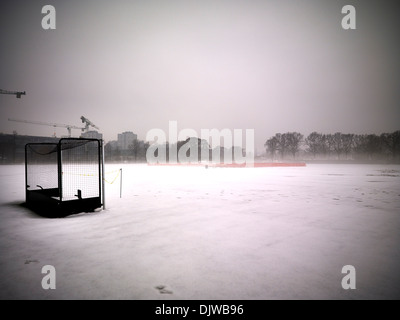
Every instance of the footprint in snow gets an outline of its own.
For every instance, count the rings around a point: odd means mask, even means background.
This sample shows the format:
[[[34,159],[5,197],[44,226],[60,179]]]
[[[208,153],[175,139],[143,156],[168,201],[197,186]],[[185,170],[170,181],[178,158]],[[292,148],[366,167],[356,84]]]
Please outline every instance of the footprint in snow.
[[[154,288],[160,291],[158,292],[161,294],[173,294],[173,292],[165,288],[167,287],[163,285],[159,285]]]

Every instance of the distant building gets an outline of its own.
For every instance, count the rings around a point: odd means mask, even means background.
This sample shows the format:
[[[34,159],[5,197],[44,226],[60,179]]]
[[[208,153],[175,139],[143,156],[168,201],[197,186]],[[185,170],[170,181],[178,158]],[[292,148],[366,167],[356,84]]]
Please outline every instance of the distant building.
[[[87,131],[89,132],[85,132],[81,134],[81,137],[84,138],[93,139],[97,139],[101,140],[103,139],[103,135],[100,133],[96,131]]]
[[[137,135],[132,132],[128,131],[129,132],[124,132],[120,134],[118,134],[118,146],[120,150],[128,150],[133,143],[134,140],[137,140]]]

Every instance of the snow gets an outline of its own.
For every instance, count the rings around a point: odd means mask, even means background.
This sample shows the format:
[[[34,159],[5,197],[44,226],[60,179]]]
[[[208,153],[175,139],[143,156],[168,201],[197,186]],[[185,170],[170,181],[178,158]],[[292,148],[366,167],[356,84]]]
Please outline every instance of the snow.
[[[236,168],[172,167],[148,166],[144,164],[106,165],[106,210],[54,219],[40,217],[21,205],[24,201],[24,165],[0,166],[1,191],[0,198],[0,299],[251,299],[400,299],[400,165],[310,164],[304,167]],[[340,284],[344,276],[341,272],[344,265],[353,265],[356,270],[356,290],[344,290]],[[53,265],[56,270],[56,290],[44,290],[40,284],[45,275],[40,272],[44,265]],[[122,198],[118,178],[111,184],[121,167],[123,174]]]

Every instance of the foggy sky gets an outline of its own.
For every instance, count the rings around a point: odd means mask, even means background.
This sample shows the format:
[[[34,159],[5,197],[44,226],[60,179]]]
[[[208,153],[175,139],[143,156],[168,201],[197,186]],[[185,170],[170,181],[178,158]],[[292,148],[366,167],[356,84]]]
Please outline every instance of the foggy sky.
[[[255,129],[256,148],[261,149],[265,141],[277,132],[298,131],[306,135],[314,131],[329,133],[379,133],[398,130],[400,117],[399,94],[400,73],[398,35],[399,25],[395,2],[367,1],[300,1],[296,0],[274,1],[207,1],[97,1],[8,1],[2,1],[0,17],[0,88],[10,90],[26,90],[28,94],[20,99],[7,95],[0,95],[0,132],[36,135],[67,135],[66,129],[10,122],[9,118],[61,123],[81,126],[80,116],[85,116],[98,126],[106,141],[115,140],[119,132],[132,131],[144,140],[148,130],[159,127],[167,132],[169,121],[178,121],[178,129],[191,128],[200,133],[200,129]],[[347,4],[353,4],[357,11],[357,30],[343,30],[341,8]],[[56,7],[56,30],[43,30],[41,9],[46,3]]]

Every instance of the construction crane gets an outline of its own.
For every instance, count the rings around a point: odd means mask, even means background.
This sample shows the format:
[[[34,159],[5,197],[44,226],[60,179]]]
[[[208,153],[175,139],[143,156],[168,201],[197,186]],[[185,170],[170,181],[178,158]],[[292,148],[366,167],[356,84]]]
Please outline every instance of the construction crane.
[[[99,128],[95,125],[88,119],[83,116],[81,116],[82,123],[85,123],[85,128],[82,130],[86,130],[84,131],[87,132],[89,131],[89,126],[93,126],[92,127],[99,130]]]
[[[21,98],[22,95],[26,95],[26,92],[25,91],[21,92],[23,91],[11,91],[0,89],[0,94],[9,94],[16,95],[17,98]]]
[[[71,129],[79,129],[83,131],[86,129],[81,127],[70,125],[65,124],[49,123],[38,121],[33,121],[14,119],[10,118],[7,120],[12,121],[26,123],[41,125],[51,126],[56,127],[62,127],[67,128],[68,132],[68,137],[71,137]]]

